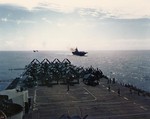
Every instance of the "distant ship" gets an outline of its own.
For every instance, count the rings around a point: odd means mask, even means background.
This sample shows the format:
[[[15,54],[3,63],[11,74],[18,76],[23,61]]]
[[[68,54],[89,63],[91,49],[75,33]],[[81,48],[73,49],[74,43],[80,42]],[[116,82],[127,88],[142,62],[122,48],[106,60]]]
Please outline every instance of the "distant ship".
[[[76,49],[72,50],[72,54],[75,55],[79,56],[83,56],[89,52],[80,51],[79,52],[77,47]]]

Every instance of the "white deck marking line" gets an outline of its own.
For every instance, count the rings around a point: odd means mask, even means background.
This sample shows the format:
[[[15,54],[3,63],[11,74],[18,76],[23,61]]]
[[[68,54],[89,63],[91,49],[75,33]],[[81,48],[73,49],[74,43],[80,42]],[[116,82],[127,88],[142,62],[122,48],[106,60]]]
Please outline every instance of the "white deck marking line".
[[[148,109],[142,106],[140,106],[140,108],[146,111],[147,109],[148,111]]]
[[[130,100],[126,97],[122,97],[126,100]]]
[[[34,92],[33,103],[33,110],[38,110],[37,106],[36,108],[37,105],[36,100],[37,94],[36,93],[37,89],[36,88]]]
[[[94,99],[90,100],[86,100],[74,101],[70,101],[73,102],[92,102],[97,100],[97,97],[93,95],[95,94],[92,94],[89,90],[84,87],[82,88],[87,91]],[[36,102],[37,92],[37,90],[40,90],[38,89],[35,89],[34,93],[34,97],[33,104],[34,102],[37,106],[37,104],[39,105],[52,104],[50,103],[40,103]],[[57,104],[60,103],[65,103],[63,101],[61,102],[57,102]],[[44,96],[37,96],[40,97],[46,97]],[[67,93],[63,93],[61,94],[65,94]],[[59,95],[57,94],[55,94],[55,95]],[[56,103],[51,103],[54,104]],[[48,95],[48,97],[49,97],[49,96]],[[54,94],[53,94],[53,95],[54,95]]]
[[[106,103],[100,103],[95,105],[109,105],[112,104],[110,105],[119,104],[123,104],[127,102],[108,102]],[[57,102],[45,103],[38,103],[38,105],[42,105],[53,104],[65,104],[67,102],[62,101],[61,102]],[[69,101],[72,102],[80,102],[78,103],[83,102],[91,102],[96,100],[84,100],[82,101]],[[128,102],[130,102],[129,100]],[[92,105],[93,105],[93,104],[92,103]]]
[[[95,101],[97,100],[97,97],[88,90],[89,89],[84,88],[87,92],[93,96]]]
[[[36,103],[36,99],[37,93],[36,95],[36,90],[35,88],[34,95],[34,103]]]
[[[75,101],[71,101],[74,102],[90,102],[98,100],[97,99],[96,95],[95,97],[94,94],[92,94],[89,90],[84,87],[82,88],[87,91],[94,99],[92,100],[87,100]]]
[[[116,91],[112,90],[110,91],[114,93]]]
[[[120,117],[125,117],[137,116],[146,115],[150,115],[150,113],[136,113],[132,114],[124,114],[114,115],[106,116],[96,117],[93,119],[98,119],[107,118]],[[133,117],[133,118],[134,118],[135,117]]]
[[[69,109],[67,109],[67,112],[69,116],[70,114]]]

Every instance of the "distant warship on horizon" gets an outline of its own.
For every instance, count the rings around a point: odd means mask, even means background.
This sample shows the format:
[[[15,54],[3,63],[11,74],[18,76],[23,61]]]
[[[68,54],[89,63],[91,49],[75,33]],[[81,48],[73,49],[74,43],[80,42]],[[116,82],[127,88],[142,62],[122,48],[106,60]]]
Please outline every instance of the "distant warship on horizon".
[[[85,56],[88,52],[83,51],[79,51],[78,48],[74,48],[76,49],[71,49],[72,51],[73,56],[74,55],[81,56]]]

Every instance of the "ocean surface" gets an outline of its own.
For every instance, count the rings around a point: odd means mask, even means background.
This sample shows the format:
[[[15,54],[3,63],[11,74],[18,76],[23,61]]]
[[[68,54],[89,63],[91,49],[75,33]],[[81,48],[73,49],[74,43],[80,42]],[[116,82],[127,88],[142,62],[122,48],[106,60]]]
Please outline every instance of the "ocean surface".
[[[72,55],[71,52],[67,51],[41,51],[37,52],[27,51],[0,51],[0,90],[1,90],[5,89],[10,82],[15,78],[20,76],[23,71],[24,70],[10,70],[8,69],[24,68],[26,64],[27,65],[35,58],[41,61],[45,58],[50,59],[48,60],[52,61],[56,58],[57,58],[61,61],[66,58],[68,58],[72,63],[73,64],[79,66],[88,67],[92,66],[95,68],[100,68],[103,72],[106,75],[112,78],[115,77],[118,81],[119,82],[124,83],[131,84],[139,88],[150,92],[150,51],[88,51],[88,55],[83,57],[77,56]]]

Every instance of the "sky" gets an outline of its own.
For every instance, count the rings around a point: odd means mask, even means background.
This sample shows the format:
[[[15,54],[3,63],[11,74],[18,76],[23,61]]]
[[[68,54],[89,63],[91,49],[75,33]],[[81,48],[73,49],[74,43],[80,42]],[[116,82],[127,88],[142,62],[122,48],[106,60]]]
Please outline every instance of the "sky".
[[[150,0],[0,0],[0,51],[8,50],[12,51],[17,50],[68,50],[77,47],[82,50],[150,50]]]

